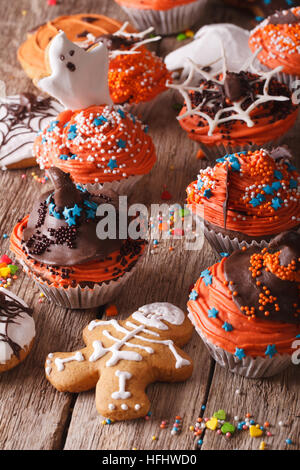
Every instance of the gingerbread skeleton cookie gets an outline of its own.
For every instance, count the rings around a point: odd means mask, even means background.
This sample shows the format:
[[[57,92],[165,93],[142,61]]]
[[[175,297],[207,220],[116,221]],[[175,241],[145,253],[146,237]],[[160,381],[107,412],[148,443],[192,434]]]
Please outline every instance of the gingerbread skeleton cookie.
[[[4,288],[0,288],[0,373],[8,370],[16,366],[27,356],[31,349],[35,335],[35,324],[32,315],[32,311],[21,299]]]
[[[142,307],[126,320],[120,322],[115,319],[105,321],[99,320],[92,321],[83,331],[83,337],[87,347],[70,353],[50,353],[46,360],[45,369],[47,378],[57,390],[76,393],[96,387],[96,406],[99,413],[105,417],[117,420],[126,420],[145,416],[149,410],[150,403],[145,391],[148,384],[158,381],[165,381],[172,382],[185,380],[191,376],[193,367],[192,361],[186,353],[179,348],[188,342],[191,337],[193,329],[191,323],[182,310],[170,303],[153,303]]]

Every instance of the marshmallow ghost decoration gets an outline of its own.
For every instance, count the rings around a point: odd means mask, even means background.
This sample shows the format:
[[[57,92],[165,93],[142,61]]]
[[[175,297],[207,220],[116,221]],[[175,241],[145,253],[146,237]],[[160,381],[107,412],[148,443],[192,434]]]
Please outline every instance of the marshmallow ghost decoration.
[[[184,312],[172,304],[157,302],[140,308],[125,320],[94,320],[84,329],[83,336],[86,347],[71,353],[61,352],[49,354],[46,360],[45,369],[47,378],[58,391],[80,392],[96,387],[96,406],[98,411],[102,416],[116,420],[126,420],[145,416],[149,410],[150,403],[145,391],[148,384],[158,381],[172,382],[185,380],[191,376],[193,368],[192,359],[180,348],[190,340],[194,328]]]
[[[48,64],[52,74],[39,80],[38,85],[41,89],[57,99],[68,109],[73,110],[86,108],[93,105],[109,105],[113,104],[109,94],[108,79],[108,68],[109,64],[108,51],[105,45],[101,43],[88,52],[71,42],[66,36],[64,32],[59,32],[52,40],[49,45],[48,52]]]

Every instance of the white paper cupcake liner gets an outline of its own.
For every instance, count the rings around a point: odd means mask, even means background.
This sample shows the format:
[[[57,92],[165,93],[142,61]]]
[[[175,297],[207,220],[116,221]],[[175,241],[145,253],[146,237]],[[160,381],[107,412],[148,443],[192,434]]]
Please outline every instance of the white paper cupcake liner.
[[[249,248],[253,246],[258,247],[261,249],[267,247],[270,242],[266,240],[256,241],[258,240],[252,240],[251,243],[244,240],[240,242],[237,237],[231,238],[227,235],[223,235],[222,233],[216,233],[213,229],[209,229],[205,224],[203,220],[199,215],[193,214],[194,219],[196,219],[196,223],[204,225],[204,234],[209,243],[219,256],[221,252],[231,254],[233,251],[241,249],[245,246]]]
[[[117,180],[110,182],[106,182],[102,184],[100,183],[95,183],[81,184],[82,187],[92,194],[96,195],[106,190],[111,190],[115,191],[118,195],[128,195],[132,192],[134,185],[145,175],[133,175],[135,176],[130,176],[121,180]]]
[[[214,146],[206,146],[203,144],[198,142],[201,149],[206,156],[210,164],[215,164],[216,160],[223,157],[228,154],[232,154],[237,153],[244,151],[249,152],[247,151],[252,151],[258,150],[262,148],[270,149],[278,146],[283,142],[284,135],[274,140],[269,141],[261,145],[252,144],[252,145],[246,144],[248,145],[235,145],[221,144]]]
[[[268,246],[272,239],[276,237],[278,233],[271,236],[269,240],[259,240],[261,241],[253,240],[250,242],[244,240],[240,241],[237,237],[231,238],[230,236],[220,233],[216,233],[213,229],[209,229],[204,223],[204,234],[206,238],[210,244],[218,254],[223,253],[232,253],[233,251],[242,249],[244,247],[248,248],[253,247],[257,247],[261,249],[265,248]],[[194,214],[194,217],[199,218],[199,222],[203,223],[203,219],[200,217]],[[297,229],[298,233],[300,233],[300,228]]]
[[[122,8],[130,18],[132,22],[138,30],[144,30],[152,26],[155,28],[155,32],[159,34],[166,35],[184,31],[196,23],[200,18],[204,11],[207,1],[208,0],[197,0],[189,4],[174,7],[168,10],[156,10],[131,8],[122,6]]]
[[[116,279],[100,285],[95,284],[92,289],[87,287],[83,288],[79,286],[75,287],[63,288],[59,288],[49,285],[44,282],[40,282],[36,276],[32,275],[32,278],[41,291],[49,301],[59,306],[69,309],[85,309],[94,308],[105,304],[111,301],[118,294],[119,290],[123,287],[130,277],[136,270],[138,265],[145,255],[145,249],[143,253],[132,268],[122,276]],[[30,271],[24,262],[21,263],[25,272],[30,273]]]
[[[255,357],[247,356],[241,359],[208,341],[202,332],[196,324],[192,313],[189,311],[188,317],[189,317],[199,335],[215,361],[223,367],[227,368],[230,372],[238,374],[248,378],[256,379],[270,377],[275,375],[281,372],[291,364],[291,356],[287,354],[276,354],[273,358],[267,357]]]
[[[231,239],[228,235],[224,235],[221,233],[217,233],[211,230],[204,226],[204,233],[206,238],[210,244],[218,254],[223,253],[231,253],[236,250],[242,249],[243,246],[248,248],[253,247],[258,247],[261,249],[267,247],[270,242],[265,240],[258,241],[254,240],[250,243],[244,240],[240,242],[237,237]]]

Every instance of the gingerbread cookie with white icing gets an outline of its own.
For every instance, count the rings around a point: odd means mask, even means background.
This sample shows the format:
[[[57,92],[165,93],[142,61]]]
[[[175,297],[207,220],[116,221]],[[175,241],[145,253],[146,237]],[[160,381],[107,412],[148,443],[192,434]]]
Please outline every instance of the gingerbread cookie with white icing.
[[[192,360],[180,347],[187,343],[191,337],[193,328],[185,313],[177,307],[169,303],[153,303],[140,308],[130,316],[127,320],[119,321],[115,319],[105,321],[99,320],[92,321],[83,331],[83,337],[86,347],[71,353],[61,352],[48,354],[45,365],[46,377],[58,391],[76,393],[96,387],[96,406],[99,413],[105,417],[116,420],[127,420],[145,416],[149,410],[150,403],[145,391],[148,385],[157,381],[173,382],[186,380],[191,376],[193,368]]]
[[[37,133],[47,127],[53,119],[63,108],[59,103],[51,98],[38,97],[31,93],[23,93],[23,94],[8,96],[0,98],[0,168],[3,170],[28,168],[37,164],[35,157],[32,154],[33,143]]]
[[[21,299],[4,288],[0,288],[0,373],[8,370],[16,366],[26,358],[32,347],[35,335],[35,324],[32,315],[32,310]]]

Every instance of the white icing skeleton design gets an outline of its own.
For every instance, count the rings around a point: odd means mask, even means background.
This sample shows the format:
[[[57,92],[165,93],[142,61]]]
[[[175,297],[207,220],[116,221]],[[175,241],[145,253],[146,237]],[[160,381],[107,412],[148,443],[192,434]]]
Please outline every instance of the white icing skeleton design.
[[[148,406],[149,402],[144,390],[148,383],[158,380],[163,380],[165,374],[168,381],[182,380],[190,375],[192,370],[192,362],[184,352],[178,349],[178,344],[183,345],[189,338],[182,339],[181,326],[188,321],[183,311],[170,303],[154,303],[141,307],[126,320],[121,322],[115,319],[103,321],[99,320],[92,321],[84,331],[84,337],[87,347],[75,353],[57,353],[48,355],[45,366],[47,378],[60,390],[64,387],[65,391],[83,390],[83,378],[90,377],[96,387],[96,403],[99,412],[105,416],[105,412],[117,419],[120,410],[128,412],[128,419],[135,417],[142,416]],[[154,376],[151,372],[152,357],[159,354],[163,356],[161,368],[156,366]],[[70,367],[74,373],[70,387],[66,385],[67,379],[65,374],[69,373]],[[81,377],[75,387],[75,373],[76,369]],[[188,322],[188,336],[190,337],[192,330]],[[186,331],[186,326],[182,329]],[[102,390],[106,388],[108,392]]]

